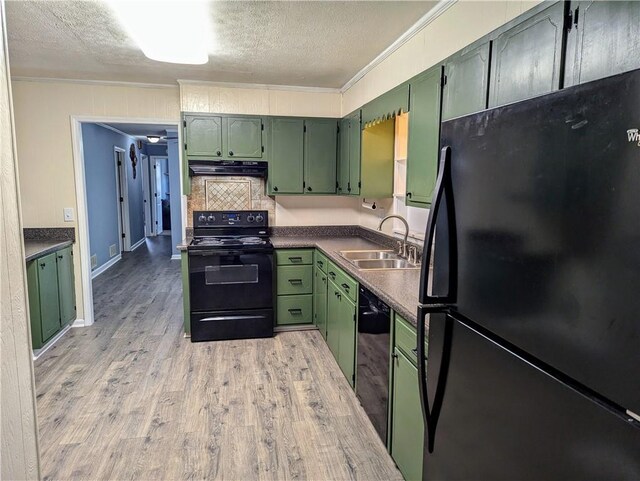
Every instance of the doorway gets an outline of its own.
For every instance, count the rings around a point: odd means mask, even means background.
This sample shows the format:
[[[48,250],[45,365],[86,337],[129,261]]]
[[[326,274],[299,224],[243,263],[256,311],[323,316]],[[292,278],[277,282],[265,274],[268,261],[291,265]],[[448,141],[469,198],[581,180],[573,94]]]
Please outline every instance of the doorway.
[[[128,231],[129,227],[129,222],[128,215],[129,211],[127,189],[127,177],[125,169],[125,150],[119,147],[114,147],[114,153],[116,173],[116,185],[118,212],[118,227],[119,249],[120,254],[131,249],[130,242],[130,236]]]
[[[152,177],[154,181],[152,184],[152,196],[154,203],[153,210],[155,233],[157,235],[171,235],[171,204],[169,174],[169,161],[168,157],[160,156],[151,156],[151,163],[153,172]]]

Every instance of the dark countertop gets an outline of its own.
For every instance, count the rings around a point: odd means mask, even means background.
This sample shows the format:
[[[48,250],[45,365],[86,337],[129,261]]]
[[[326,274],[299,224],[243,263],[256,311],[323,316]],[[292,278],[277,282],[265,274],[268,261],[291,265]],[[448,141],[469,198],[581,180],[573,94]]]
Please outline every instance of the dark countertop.
[[[345,237],[279,236],[271,236],[271,241],[276,249],[289,248],[319,248],[328,258],[375,294],[415,327],[417,322],[418,293],[420,280],[420,269],[404,270],[360,270],[348,261],[340,256],[339,251],[344,250],[373,249],[384,248],[378,244],[360,237]]]
[[[73,240],[25,240],[25,261],[28,262],[35,259],[59,250],[64,248],[73,244]]]

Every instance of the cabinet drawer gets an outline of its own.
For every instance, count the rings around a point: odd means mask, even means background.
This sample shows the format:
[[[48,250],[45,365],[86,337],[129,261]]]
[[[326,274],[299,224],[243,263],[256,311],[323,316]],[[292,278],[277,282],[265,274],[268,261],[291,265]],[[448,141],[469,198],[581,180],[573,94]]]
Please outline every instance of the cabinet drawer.
[[[340,268],[336,266],[333,262],[329,261],[328,263],[327,276],[341,289],[344,294],[354,302],[357,302],[358,288],[358,283],[347,274]]]
[[[325,255],[318,250],[316,250],[314,254],[315,258],[314,264],[317,267],[324,273],[327,274],[328,260]]]
[[[303,324],[308,324],[312,323],[313,315],[313,295],[289,295],[287,296],[278,296],[277,299],[276,316],[276,325]]]
[[[302,265],[300,266],[277,266],[277,295],[308,294],[312,294],[313,284],[313,265]]]
[[[416,329],[407,321],[398,315],[396,313],[395,318],[395,346],[402,351],[413,364],[417,364],[417,336]]]
[[[283,265],[283,266],[290,265],[311,265],[313,262],[313,249],[306,250],[280,249],[275,251],[276,262],[278,266]]]

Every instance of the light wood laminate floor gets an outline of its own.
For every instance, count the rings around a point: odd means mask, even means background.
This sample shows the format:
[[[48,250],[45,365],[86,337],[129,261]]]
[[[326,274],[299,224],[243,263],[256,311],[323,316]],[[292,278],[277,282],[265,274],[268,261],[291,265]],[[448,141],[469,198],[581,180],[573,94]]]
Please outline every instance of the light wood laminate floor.
[[[125,254],[119,263],[93,281],[96,322],[92,327],[73,329],[38,360],[35,364],[42,472],[45,479],[106,479],[343,480],[398,480],[402,479],[318,331],[282,333],[271,339],[192,344],[182,333],[182,304],[179,261],[169,261],[170,237],[159,236],[130,254]]]

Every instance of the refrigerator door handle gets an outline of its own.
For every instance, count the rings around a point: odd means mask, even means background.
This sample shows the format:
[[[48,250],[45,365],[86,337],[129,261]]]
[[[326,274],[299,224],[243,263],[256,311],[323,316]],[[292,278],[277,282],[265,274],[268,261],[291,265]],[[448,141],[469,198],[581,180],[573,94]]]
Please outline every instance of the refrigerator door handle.
[[[430,407],[429,402],[426,373],[425,330],[425,317],[430,314],[447,314],[452,306],[444,304],[435,304],[427,306],[419,306],[417,322],[417,355],[419,390],[426,434],[426,448],[431,454],[434,450],[436,429],[443,403],[449,367],[451,353],[453,330],[453,321],[451,317],[446,315],[445,322],[442,352],[436,387],[433,400],[433,406]]]
[[[456,302],[457,292],[457,247],[455,213],[453,194],[453,186],[451,176],[451,147],[445,146],[441,150],[439,169],[433,200],[429,213],[423,251],[419,297],[420,304],[450,304]],[[445,296],[429,295],[429,277],[432,260],[432,247],[435,235],[435,229],[443,195],[446,199],[447,206],[448,246],[449,250],[448,279],[448,292]]]

